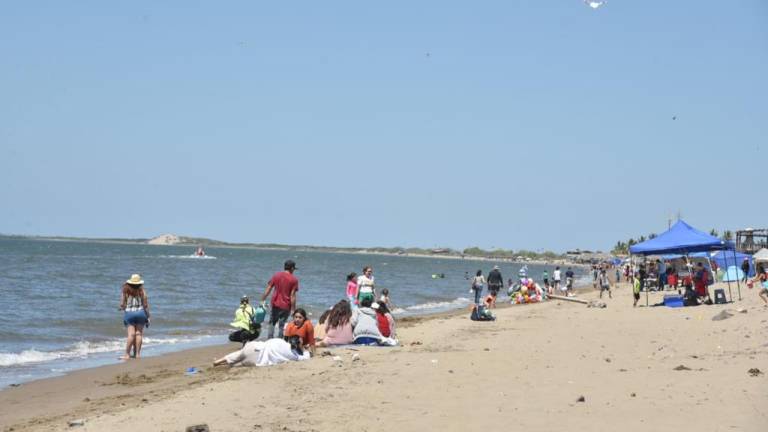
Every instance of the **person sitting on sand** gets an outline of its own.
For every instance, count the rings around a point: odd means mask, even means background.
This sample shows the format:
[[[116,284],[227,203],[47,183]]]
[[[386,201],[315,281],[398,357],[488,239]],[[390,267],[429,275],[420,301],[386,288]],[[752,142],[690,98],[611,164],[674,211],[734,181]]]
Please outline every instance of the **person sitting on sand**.
[[[372,308],[377,311],[377,325],[380,332],[385,338],[395,338],[395,334],[394,319],[390,312],[385,303],[380,302],[372,304]]]
[[[358,308],[353,311],[350,321],[353,327],[353,335],[354,343],[363,345],[378,344],[384,338],[378,328],[376,312],[372,307],[372,300],[366,297],[362,299]]]
[[[327,325],[327,319],[331,312],[333,308],[329,308],[322,313],[318,320],[318,324],[314,328],[314,332],[315,340],[318,341],[322,340],[326,337]]]
[[[293,321],[287,324],[285,328],[285,337],[295,336],[299,336],[302,342],[302,346],[309,349],[311,355],[315,355],[315,346],[316,344],[314,334],[314,329],[311,321],[307,319],[307,314],[305,310],[301,308],[297,308],[294,312],[293,317]]]
[[[121,293],[120,310],[124,311],[124,324],[127,330],[127,337],[125,353],[120,359],[140,358],[143,339],[143,332],[145,325],[148,327],[150,323],[150,315],[147,295],[143,287],[144,282],[139,274],[133,274],[122,287]]]
[[[301,361],[310,359],[310,354],[302,349],[302,342],[299,336],[294,335],[281,340],[277,338],[264,341],[252,341],[245,344],[242,349],[236,351],[214,361],[212,366],[217,366],[227,364],[230,366],[256,366],[258,367],[274,365],[291,361]]]
[[[695,270],[693,280],[694,285],[694,289],[698,297],[705,297],[708,299],[710,298],[709,293],[707,288],[708,280],[708,271],[704,268],[702,263],[698,262]]]
[[[390,337],[390,330],[389,323],[385,315],[381,311],[381,303],[375,302],[370,307],[376,311],[377,327],[382,336],[386,337]]]
[[[336,345],[345,345],[354,343],[352,323],[351,325],[352,308],[347,300],[342,300],[334,305],[326,321],[326,334],[325,338],[317,343],[317,346],[324,347]]]

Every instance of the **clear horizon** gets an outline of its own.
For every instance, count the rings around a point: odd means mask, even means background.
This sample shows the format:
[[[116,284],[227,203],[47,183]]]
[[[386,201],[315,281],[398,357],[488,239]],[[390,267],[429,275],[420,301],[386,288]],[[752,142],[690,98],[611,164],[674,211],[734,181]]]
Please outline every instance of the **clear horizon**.
[[[8,4],[0,20],[0,173],[1,233],[43,236],[149,238],[166,233],[234,242],[366,247],[468,247],[564,251],[576,248],[609,251],[617,241],[664,231],[676,214],[701,231],[759,228],[768,207],[759,190],[765,168],[768,107],[768,3],[756,0],[728,4],[687,0],[669,3],[612,1],[594,11],[580,0],[554,2],[491,1],[472,6],[457,2],[361,4],[355,2],[264,4],[237,1],[220,6],[193,2],[106,4],[101,2]]]

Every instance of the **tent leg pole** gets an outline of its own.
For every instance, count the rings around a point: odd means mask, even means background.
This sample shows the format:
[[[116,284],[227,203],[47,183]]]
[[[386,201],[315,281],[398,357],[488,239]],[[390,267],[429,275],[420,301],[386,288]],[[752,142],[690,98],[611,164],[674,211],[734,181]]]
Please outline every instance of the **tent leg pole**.
[[[740,280],[737,278],[737,289],[739,297],[739,301],[741,301],[742,300],[740,288]],[[733,250],[734,262],[737,269],[737,275],[738,277],[738,264],[736,263],[737,259],[736,257],[736,253],[735,246]],[[744,275],[748,278],[748,274]]]
[[[727,262],[727,253],[724,253],[724,259],[726,270],[725,268],[724,276],[726,280],[728,286],[729,296],[730,302],[733,302],[731,288],[730,279],[728,276],[728,270],[729,266]],[[737,277],[738,275],[738,270],[737,272]]]

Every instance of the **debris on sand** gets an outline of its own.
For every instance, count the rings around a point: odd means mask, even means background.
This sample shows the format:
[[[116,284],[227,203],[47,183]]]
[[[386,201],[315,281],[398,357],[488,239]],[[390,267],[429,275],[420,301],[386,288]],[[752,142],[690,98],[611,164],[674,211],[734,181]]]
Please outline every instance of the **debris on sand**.
[[[186,428],[186,432],[210,432],[210,430],[207,424],[199,424],[201,425],[196,425],[190,426]]]
[[[753,377],[756,377],[764,373],[759,369],[757,368],[752,368],[748,370],[749,375]]]
[[[727,319],[733,316],[733,314],[732,314],[726,310],[723,310],[712,318],[713,321],[718,321]]]
[[[584,396],[582,395],[575,401],[580,402],[585,402],[586,400]]]
[[[688,371],[692,370],[692,369],[682,364],[674,368],[675,371]]]
[[[68,422],[68,426],[71,427],[84,426],[85,422],[85,420],[83,419],[75,419],[77,420],[72,420]]]

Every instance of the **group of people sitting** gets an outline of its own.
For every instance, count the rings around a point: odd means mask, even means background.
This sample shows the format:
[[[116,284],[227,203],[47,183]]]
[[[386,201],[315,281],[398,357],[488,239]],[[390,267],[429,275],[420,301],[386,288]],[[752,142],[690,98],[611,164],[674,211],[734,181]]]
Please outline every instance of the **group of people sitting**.
[[[285,362],[306,360],[315,355],[316,347],[326,347],[346,345],[363,345],[396,346],[398,343],[396,338],[395,321],[385,300],[375,302],[369,297],[364,297],[357,307],[345,299],[340,301],[321,315],[317,325],[313,325],[304,309],[298,308],[293,312],[292,319],[278,333],[278,337],[262,341],[258,340],[265,314],[263,304],[254,309],[249,303],[248,297],[244,296],[239,307],[235,312],[235,320],[230,325],[237,329],[230,334],[230,340],[244,343],[242,348],[214,361],[214,366],[222,365],[267,366]]]

